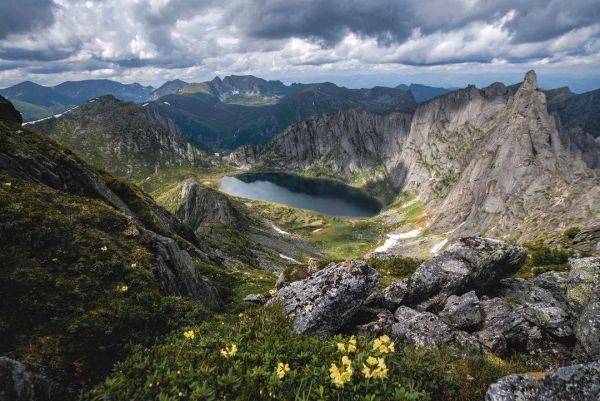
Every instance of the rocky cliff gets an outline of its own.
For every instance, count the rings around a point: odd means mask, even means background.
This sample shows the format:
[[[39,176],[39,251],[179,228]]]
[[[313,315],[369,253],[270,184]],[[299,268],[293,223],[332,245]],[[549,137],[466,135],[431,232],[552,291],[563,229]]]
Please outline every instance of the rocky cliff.
[[[411,115],[404,113],[392,113],[385,115],[378,115],[359,108],[330,114],[315,116],[291,126],[267,145],[245,145],[230,154],[229,159],[239,166],[244,168],[287,169],[301,170],[310,166],[319,165],[340,176],[347,178],[362,170],[368,170],[382,165],[402,148],[410,129]]]
[[[1,96],[0,97],[0,120],[8,121],[13,123],[22,124],[22,117],[21,115],[8,100]]]
[[[317,165],[326,166],[338,175],[347,178],[358,170],[382,166],[391,178],[395,189],[415,193],[427,206],[430,228],[443,232],[454,230],[453,235],[479,233],[523,239],[571,225],[584,225],[599,218],[600,192],[598,170],[591,169],[581,153],[591,153],[585,144],[569,142],[561,128],[559,118],[548,111],[545,94],[538,89],[536,74],[530,71],[521,85],[507,87],[499,82],[481,90],[471,86],[433,99],[419,105],[413,115],[398,113],[381,116],[358,110],[347,111],[312,118],[293,125],[269,144],[239,148],[228,157],[238,166],[301,170]]]
[[[142,179],[162,168],[185,165],[199,166],[203,164],[206,158],[202,151],[192,145],[182,137],[181,132],[172,121],[161,116],[156,108],[150,103],[146,107],[132,103],[123,102],[111,96],[102,96],[83,104],[57,117],[44,120],[34,124],[35,128],[68,147],[88,162],[106,169],[113,174],[132,179]]]
[[[312,248],[302,240],[278,228],[271,222],[253,215],[249,207],[236,200],[232,199],[220,192],[200,184],[192,177],[182,182],[176,215],[185,223],[193,229],[198,237],[214,245],[214,249],[221,249],[223,257],[227,259],[227,265],[245,265],[271,271],[280,271],[289,264],[299,264],[298,260],[302,260],[314,256],[320,256],[319,252]]]

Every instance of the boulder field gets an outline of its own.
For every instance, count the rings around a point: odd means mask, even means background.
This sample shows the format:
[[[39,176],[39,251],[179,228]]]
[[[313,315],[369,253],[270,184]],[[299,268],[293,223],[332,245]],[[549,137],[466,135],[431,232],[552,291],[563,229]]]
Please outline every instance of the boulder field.
[[[514,375],[504,378],[490,387],[486,401],[593,399],[600,394],[600,369],[596,361],[600,358],[600,257],[570,259],[571,270],[567,272],[547,272],[527,280],[512,277],[526,261],[525,249],[498,240],[480,237],[464,237],[455,241],[442,253],[421,265],[409,278],[397,281],[380,290],[376,290],[380,280],[379,273],[362,260],[331,264],[303,280],[284,284],[267,303],[280,302],[294,321],[293,327],[296,332],[327,336],[341,332],[352,334],[388,335],[395,340],[425,347],[449,346],[460,352],[486,352],[502,357],[525,353],[537,358],[549,373],[542,379],[521,375]],[[564,398],[568,394],[573,398]]]

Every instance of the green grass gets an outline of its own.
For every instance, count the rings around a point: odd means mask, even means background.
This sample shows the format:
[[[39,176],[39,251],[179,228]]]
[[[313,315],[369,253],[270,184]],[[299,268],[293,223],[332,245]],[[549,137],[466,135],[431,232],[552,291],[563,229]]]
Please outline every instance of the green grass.
[[[132,223],[122,214],[100,201],[71,195],[43,186],[14,179],[0,174],[0,220],[2,267],[0,271],[0,288],[4,304],[0,311],[0,353],[16,358],[62,383],[73,386],[88,386],[103,378],[115,362],[126,355],[132,344],[150,344],[177,327],[206,319],[210,314],[197,303],[183,298],[162,296],[150,267],[152,252],[147,238],[140,234],[124,235]]]
[[[427,350],[396,343],[396,352],[386,354],[374,351],[372,338],[357,337],[356,351],[348,354],[353,370],[350,380],[338,387],[332,383],[329,370],[332,363],[339,365],[343,354],[337,350],[336,342],[347,344],[348,339],[338,336],[324,340],[308,335],[292,334],[289,320],[277,305],[267,308],[250,309],[238,317],[225,316],[213,322],[188,327],[174,332],[168,340],[152,347],[138,347],[125,362],[116,366],[111,377],[85,397],[95,400],[282,400],[462,400],[481,400],[490,383],[511,372],[527,370],[528,366],[519,360],[503,361],[495,357],[480,354],[460,356],[447,349]],[[387,378],[365,379],[362,369],[368,355],[382,357],[387,369]],[[276,370],[278,363],[288,364],[290,369],[283,377],[277,377]],[[238,351],[232,356],[223,356],[221,351],[235,344]],[[183,331],[194,331],[194,339],[184,338]]]

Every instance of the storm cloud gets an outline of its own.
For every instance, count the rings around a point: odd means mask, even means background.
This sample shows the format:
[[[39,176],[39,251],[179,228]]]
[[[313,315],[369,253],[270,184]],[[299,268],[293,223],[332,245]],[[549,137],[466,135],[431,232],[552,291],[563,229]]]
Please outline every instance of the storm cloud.
[[[596,0],[576,0],[568,2],[556,0],[430,0],[328,0],[203,0],[5,0],[0,3],[0,65],[14,66],[0,71],[0,83],[46,74],[57,79],[64,77],[121,77],[156,82],[165,78],[181,77],[191,79],[212,74],[245,73],[298,76],[323,72],[368,71],[375,73],[394,69],[414,71],[424,68],[443,68],[451,70],[458,66],[485,71],[491,66],[516,65],[541,66],[567,72],[575,66],[595,72],[600,61],[600,2]]]

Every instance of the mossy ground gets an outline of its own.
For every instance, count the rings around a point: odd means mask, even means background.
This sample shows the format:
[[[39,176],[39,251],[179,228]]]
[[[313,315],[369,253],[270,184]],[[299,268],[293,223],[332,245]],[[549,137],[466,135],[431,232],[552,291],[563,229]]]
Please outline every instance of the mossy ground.
[[[210,315],[197,303],[183,298],[162,296],[149,266],[151,255],[147,239],[130,226],[131,222],[122,214],[100,201],[68,194],[0,174],[0,231],[2,235],[0,281],[3,305],[0,311],[0,353],[18,359],[68,385],[85,386],[95,383],[104,376],[115,362],[126,355],[132,344],[150,344],[177,327],[206,319]]]

